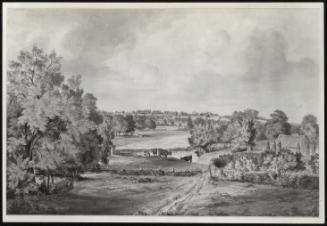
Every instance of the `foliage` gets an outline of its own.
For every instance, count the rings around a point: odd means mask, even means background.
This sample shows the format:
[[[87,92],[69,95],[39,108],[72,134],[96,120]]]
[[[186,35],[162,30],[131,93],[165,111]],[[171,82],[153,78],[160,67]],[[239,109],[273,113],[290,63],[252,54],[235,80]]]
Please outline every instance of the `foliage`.
[[[260,122],[256,121],[255,123],[256,135],[255,139],[259,141],[261,140],[265,140],[267,139],[266,134],[266,128],[264,124]]]
[[[256,135],[256,130],[254,126],[254,122],[253,119],[244,119],[244,121],[242,121],[242,127],[239,138],[236,141],[238,146],[241,147],[247,148],[248,147],[252,150],[255,144],[254,140]]]
[[[319,154],[317,153],[313,155],[312,155],[310,160],[308,161],[307,166],[308,170],[314,174],[318,174],[319,172]]]
[[[146,118],[144,122],[145,126],[145,128],[151,129],[155,129],[156,128],[156,124],[154,120],[149,118]]]
[[[135,124],[136,128],[137,129],[141,130],[145,129],[145,121],[146,117],[142,115],[141,116],[137,116],[135,120],[136,126]]]
[[[293,123],[291,123],[290,126],[290,134],[297,134],[302,135],[303,133],[301,129],[301,126],[297,124]]]
[[[108,164],[108,157],[110,154],[110,149],[111,149],[113,145],[112,141],[114,138],[114,130],[112,120],[113,122],[113,117],[107,113],[106,112],[102,112],[103,121],[98,127],[98,132],[102,138],[102,143],[101,150],[102,148],[101,155],[101,160],[104,164]]]
[[[141,130],[148,129],[155,129],[156,127],[156,123],[152,118],[144,116],[143,114],[142,116],[138,116],[136,119],[136,125],[135,125],[137,129]]]
[[[317,119],[315,116],[311,115],[305,115],[301,124],[301,129],[304,135],[309,139],[310,143],[317,145],[318,144],[319,132],[319,128],[317,123]]]
[[[197,118],[196,120],[195,118],[193,125],[193,129],[189,132],[191,133],[191,137],[189,138],[189,142],[192,146],[197,147],[199,147],[205,150],[207,150],[208,146],[211,144],[217,143],[221,141],[226,127],[225,125],[215,121],[211,120],[206,120],[201,118]]]
[[[284,112],[280,110],[275,110],[270,116],[272,117],[271,118],[266,124],[266,137],[270,139],[275,139],[277,138],[279,134],[290,134],[290,124],[286,121],[288,121],[288,118]]]
[[[189,130],[193,129],[194,125],[193,127],[193,123],[191,117],[188,117],[187,120],[187,127]]]
[[[135,122],[132,115],[126,115],[125,119],[127,122],[127,127],[126,131],[127,133],[130,132],[134,132],[135,130],[136,123]]]
[[[124,116],[122,115],[115,115],[113,121],[113,127],[116,134],[125,133],[127,131],[128,127],[128,122],[126,121]]]
[[[64,81],[64,77],[61,73],[60,57],[54,52],[47,54],[34,45],[31,52],[21,51],[16,61],[10,62],[8,72],[8,135],[7,140],[8,166],[7,177],[8,191],[16,191],[13,193],[28,193],[29,187],[35,184],[35,177],[38,172],[49,177],[55,174],[61,173],[65,176],[72,176],[72,173],[88,167],[94,162],[98,160],[103,138],[98,134],[97,126],[102,123],[103,119],[96,106],[96,98],[91,94],[82,95],[84,90],[80,88],[81,82],[81,75],[73,76]]]
[[[212,159],[209,168],[210,172],[213,177],[219,177],[219,179],[223,179],[257,183],[266,183],[292,187],[317,188],[319,183],[317,165],[318,167],[318,156],[313,156],[307,165],[304,164],[301,154],[292,152],[286,149],[282,149],[280,153],[270,152],[245,152],[233,154],[229,154],[221,155],[217,158]]]

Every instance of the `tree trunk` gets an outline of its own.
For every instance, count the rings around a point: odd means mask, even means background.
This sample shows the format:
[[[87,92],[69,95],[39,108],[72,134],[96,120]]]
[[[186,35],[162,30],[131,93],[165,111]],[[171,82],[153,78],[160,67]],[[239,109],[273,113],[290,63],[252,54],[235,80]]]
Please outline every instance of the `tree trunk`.
[[[47,179],[47,189],[49,193],[50,187],[50,176],[48,174]]]

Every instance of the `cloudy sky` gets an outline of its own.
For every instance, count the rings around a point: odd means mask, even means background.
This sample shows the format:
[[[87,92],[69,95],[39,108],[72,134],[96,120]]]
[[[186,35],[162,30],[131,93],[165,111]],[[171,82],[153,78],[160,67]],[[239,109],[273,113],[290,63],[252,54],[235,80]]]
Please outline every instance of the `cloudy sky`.
[[[83,87],[86,92],[92,92],[98,99],[99,108],[110,111],[119,110],[152,109],[194,111],[210,111],[222,114],[229,114],[236,110],[251,108],[259,110],[262,116],[268,116],[276,109],[282,109],[289,117],[290,121],[300,121],[305,114],[312,113],[319,117],[322,76],[322,54],[323,48],[322,11],[317,9],[120,9],[9,9],[7,13],[7,59],[15,59],[20,49],[29,50],[34,43],[48,51],[55,49],[63,58],[63,73],[68,76],[80,73],[83,77]]]

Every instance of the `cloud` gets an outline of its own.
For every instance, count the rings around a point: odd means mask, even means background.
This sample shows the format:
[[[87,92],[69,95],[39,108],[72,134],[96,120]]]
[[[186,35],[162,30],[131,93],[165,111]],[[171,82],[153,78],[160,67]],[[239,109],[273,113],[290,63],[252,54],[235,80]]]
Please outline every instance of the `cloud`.
[[[171,109],[193,111],[213,111],[226,114],[249,107],[256,108],[264,115],[268,115],[277,108],[284,108],[290,119],[299,121],[303,115],[310,112],[317,114],[320,102],[317,98],[320,92],[318,88],[322,62],[321,58],[322,34],[320,27],[322,13],[313,9],[264,10],[210,9],[191,9],[105,10],[40,9],[36,10],[12,10],[8,15],[8,54],[13,57],[22,48],[29,48],[34,42],[47,50],[55,48],[59,54],[64,57],[63,70],[66,75],[82,74],[84,89],[97,95],[100,108],[108,110],[129,110],[144,108]]]

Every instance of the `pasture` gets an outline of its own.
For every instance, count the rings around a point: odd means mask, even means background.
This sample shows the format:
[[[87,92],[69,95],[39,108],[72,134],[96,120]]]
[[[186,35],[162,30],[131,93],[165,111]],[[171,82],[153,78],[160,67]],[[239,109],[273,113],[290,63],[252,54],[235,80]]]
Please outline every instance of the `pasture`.
[[[189,146],[188,137],[190,136],[189,131],[176,130],[175,128],[159,127],[154,130],[142,131],[135,131],[140,136],[125,136],[117,137],[113,140],[117,150],[124,149],[133,149],[138,150],[142,149],[161,148],[165,149],[178,148],[185,148]]]

